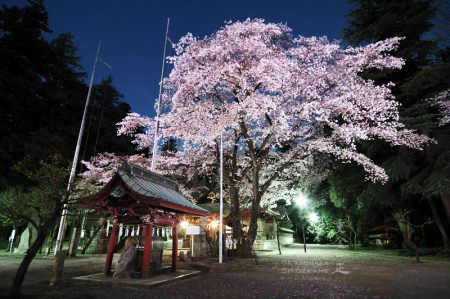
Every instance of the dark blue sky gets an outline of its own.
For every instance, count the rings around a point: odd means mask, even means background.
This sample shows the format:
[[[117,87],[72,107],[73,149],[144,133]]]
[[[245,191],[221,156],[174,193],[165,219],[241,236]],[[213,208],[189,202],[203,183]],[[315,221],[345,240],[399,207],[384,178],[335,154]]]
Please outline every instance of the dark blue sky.
[[[130,104],[133,111],[148,115],[154,115],[153,106],[158,93],[166,19],[170,17],[171,21],[169,35],[174,42],[188,32],[200,37],[211,34],[221,27],[225,21],[243,20],[247,18],[263,18],[269,22],[280,22],[285,23],[294,30],[294,34],[308,36],[326,36],[332,39],[339,39],[347,20],[346,15],[351,7],[346,0],[312,0],[308,1],[296,0],[227,0],[223,1],[207,0],[174,0],[170,1],[120,0],[78,0],[74,1],[54,0],[45,0],[49,16],[49,25],[54,34],[66,32],[72,33],[86,72],[90,75],[98,41],[102,40],[101,57],[113,66],[112,73],[115,85],[125,96],[124,100]],[[95,82],[98,82],[110,72],[107,68],[99,64],[97,70]],[[0,0],[0,2],[8,5],[15,4],[21,6],[25,4],[26,0]],[[173,53],[170,47],[169,54]]]

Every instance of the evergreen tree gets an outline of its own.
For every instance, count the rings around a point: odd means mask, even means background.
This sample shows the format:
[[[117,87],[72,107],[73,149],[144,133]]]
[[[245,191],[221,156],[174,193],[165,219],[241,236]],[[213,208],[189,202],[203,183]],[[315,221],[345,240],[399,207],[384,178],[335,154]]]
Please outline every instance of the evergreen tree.
[[[49,42],[43,35],[51,32],[47,22],[47,14],[42,0],[30,0],[29,5],[21,8],[14,6],[8,7],[3,5],[0,10],[0,99],[2,104],[0,110],[0,191],[10,185],[19,184],[23,181],[23,176],[13,170],[12,166],[26,157],[38,161],[54,153],[60,153],[67,160],[72,159],[77,138],[88,87],[84,84],[85,74],[80,64],[80,59],[77,55],[77,49],[73,43],[73,36],[67,33],[59,35]],[[128,154],[133,150],[128,137],[116,138],[116,125],[130,110],[130,106],[122,101],[123,97],[112,84],[112,77],[97,85],[98,95],[94,104],[92,129],[89,140],[85,138],[84,144],[88,144],[84,159],[88,159],[95,152],[104,151]]]
[[[1,176],[0,185],[5,185],[6,174],[10,172],[10,167],[23,156],[26,139],[31,135],[30,128],[39,127],[39,122],[35,116],[39,114],[43,108],[42,97],[42,82],[48,78],[47,58],[50,52],[50,46],[42,34],[50,32],[47,22],[47,13],[43,5],[43,1],[31,1],[29,6],[23,8],[2,6],[0,13],[0,97],[2,105],[0,107],[0,170]]]
[[[101,152],[113,152],[119,155],[125,155],[133,152],[133,147],[129,137],[125,136],[117,136],[117,129],[116,124],[121,121],[126,114],[130,112],[130,106],[126,103],[122,101],[123,95],[117,90],[113,84],[113,77],[109,75],[106,79],[102,80],[99,84],[94,86],[94,91],[92,101],[89,110],[86,132],[83,143],[84,148],[82,159],[87,159],[92,156],[96,155]]]
[[[398,207],[424,211],[421,201],[429,201],[429,209],[440,231],[444,245],[448,247],[448,235],[440,219],[436,205],[441,204],[435,199],[440,197],[443,201],[450,192],[450,164],[448,135],[449,126],[440,127],[436,125],[436,111],[425,99],[448,88],[450,81],[450,64],[438,49],[436,42],[425,38],[426,34],[432,29],[435,9],[431,0],[401,0],[397,1],[379,0],[352,0],[355,7],[349,14],[350,19],[348,27],[344,31],[344,36],[352,45],[359,45],[395,36],[404,36],[396,55],[405,59],[405,66],[399,71],[380,72],[374,70],[363,75],[382,83],[391,81],[395,83],[394,95],[401,104],[401,121],[411,128],[419,130],[436,139],[437,143],[430,145],[422,152],[413,151],[403,148],[390,148],[381,142],[372,142],[361,145],[374,160],[383,164],[391,178],[387,184],[379,185],[364,183],[356,189],[358,193],[352,196],[354,200],[358,199],[365,205],[378,201],[379,206],[388,206],[392,214]],[[344,189],[348,188],[348,177],[341,176],[346,171],[359,171],[355,168],[349,170],[344,166],[337,170],[335,178]],[[428,216],[422,212],[420,216],[424,218]]]

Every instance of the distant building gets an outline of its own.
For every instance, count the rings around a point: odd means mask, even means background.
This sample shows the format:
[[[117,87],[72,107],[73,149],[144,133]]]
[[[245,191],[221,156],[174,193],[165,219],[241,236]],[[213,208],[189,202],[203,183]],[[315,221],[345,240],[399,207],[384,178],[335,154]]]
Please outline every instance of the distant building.
[[[277,241],[277,222],[276,220],[280,215],[276,212],[269,209],[261,209],[260,216],[257,221],[258,230],[257,231],[257,235],[253,246],[254,250],[276,250],[278,246]],[[229,218],[231,211],[230,204],[224,203],[223,209],[224,229],[224,233],[226,240],[225,245],[231,248],[233,247],[232,232],[231,221]],[[205,225],[210,225],[212,221],[217,221],[219,218],[219,203],[209,203],[205,204],[198,204],[198,206],[210,212],[210,216],[201,221]],[[289,245],[294,242],[294,231],[286,228],[279,228],[280,244],[282,246]],[[250,224],[250,211],[242,210],[240,218],[244,231],[247,230]],[[207,226],[202,229],[210,233],[211,231]]]

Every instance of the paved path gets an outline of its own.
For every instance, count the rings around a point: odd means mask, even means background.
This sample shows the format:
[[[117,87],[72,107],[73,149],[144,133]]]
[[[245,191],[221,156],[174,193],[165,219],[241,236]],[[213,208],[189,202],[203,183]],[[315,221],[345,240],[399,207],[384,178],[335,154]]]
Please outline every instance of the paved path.
[[[281,257],[276,251],[260,253],[257,266],[254,260],[240,260],[226,261],[225,266],[210,262],[211,271],[207,274],[149,289],[144,286],[127,287],[74,280],[70,277],[97,273],[101,270],[104,256],[72,259],[67,260],[65,264],[65,277],[61,286],[49,288],[48,283],[51,260],[37,260],[33,263],[24,285],[24,293],[32,294],[31,298],[159,298],[298,298],[450,298],[450,260],[425,258],[423,263],[415,263],[412,258],[400,257],[385,251],[373,252],[344,250],[320,246],[310,246],[306,255],[300,245],[289,248],[284,248]],[[14,259],[0,257],[0,281],[6,282],[13,277]]]

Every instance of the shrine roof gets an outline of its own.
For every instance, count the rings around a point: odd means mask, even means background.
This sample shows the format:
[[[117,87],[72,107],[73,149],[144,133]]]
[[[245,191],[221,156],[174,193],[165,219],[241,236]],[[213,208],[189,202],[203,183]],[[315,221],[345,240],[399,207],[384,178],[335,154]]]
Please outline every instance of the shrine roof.
[[[87,206],[92,205],[93,201],[96,201],[96,205],[104,208],[117,198],[123,197],[123,194],[116,194],[118,187],[123,189],[119,192],[124,192],[131,198],[142,205],[146,205],[155,207],[166,208],[174,211],[188,213],[196,215],[205,216],[209,214],[208,211],[196,205],[183,196],[180,192],[178,183],[172,180],[155,173],[151,172],[133,164],[124,164],[116,173],[113,177],[99,193],[82,200]]]
[[[295,232],[294,230],[282,227],[278,227],[278,229],[280,232],[295,233]]]
[[[203,204],[198,204],[198,206],[207,210],[212,214],[215,214],[220,212],[220,207],[219,203],[205,203]],[[226,215],[230,214],[231,212],[231,207],[227,202],[223,203],[223,214]]]

